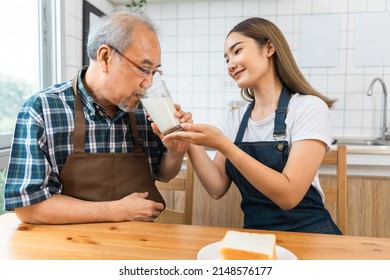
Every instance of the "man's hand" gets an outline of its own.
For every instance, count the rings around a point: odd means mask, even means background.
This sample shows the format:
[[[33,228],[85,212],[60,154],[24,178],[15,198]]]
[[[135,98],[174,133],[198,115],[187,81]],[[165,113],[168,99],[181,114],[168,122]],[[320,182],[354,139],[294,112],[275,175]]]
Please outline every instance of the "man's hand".
[[[120,212],[118,217],[120,221],[138,221],[153,222],[155,218],[159,216],[164,207],[163,203],[158,203],[151,200],[146,199],[149,193],[145,192],[143,193],[133,193],[125,197],[120,200],[118,200]]]

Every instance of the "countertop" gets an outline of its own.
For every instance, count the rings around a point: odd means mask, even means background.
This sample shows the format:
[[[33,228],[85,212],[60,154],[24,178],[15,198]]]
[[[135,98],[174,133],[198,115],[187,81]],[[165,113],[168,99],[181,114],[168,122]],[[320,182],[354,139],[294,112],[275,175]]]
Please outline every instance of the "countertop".
[[[347,145],[347,153],[350,154],[371,154],[382,155],[390,155],[390,146],[369,146],[351,145]],[[336,147],[336,145],[334,146],[332,146],[332,148]]]
[[[374,176],[385,177],[390,177],[390,146],[373,146],[347,145],[347,155],[348,175]],[[335,168],[332,166],[324,166],[326,167],[321,167],[320,171],[325,174],[335,174]],[[214,158],[215,150],[207,149],[207,152],[211,158]],[[330,147],[335,150],[338,145],[334,145]]]
[[[390,146],[369,146],[351,145],[347,145],[347,155],[348,175],[376,176],[383,177],[390,177]],[[327,167],[320,169],[324,172],[328,172],[330,169]],[[335,145],[330,148],[336,149],[338,145]]]

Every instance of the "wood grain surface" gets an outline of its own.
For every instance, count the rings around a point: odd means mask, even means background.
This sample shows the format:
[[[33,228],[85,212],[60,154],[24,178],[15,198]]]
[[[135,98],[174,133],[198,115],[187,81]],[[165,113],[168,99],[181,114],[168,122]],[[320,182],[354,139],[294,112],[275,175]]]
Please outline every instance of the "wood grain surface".
[[[221,240],[229,228],[219,227],[133,222],[76,224],[66,225],[36,225],[21,223],[13,213],[8,213],[0,216],[0,259],[6,260],[19,259],[43,259],[47,260],[80,259],[100,260],[111,259],[115,260],[124,259],[150,259],[187,260],[196,259],[200,249],[207,245]],[[390,239],[352,236],[340,236],[273,231],[277,239],[277,245],[281,246],[295,254],[298,259],[304,260],[327,259],[331,260],[346,259],[390,259]],[[267,231],[245,230],[250,232],[271,233]]]

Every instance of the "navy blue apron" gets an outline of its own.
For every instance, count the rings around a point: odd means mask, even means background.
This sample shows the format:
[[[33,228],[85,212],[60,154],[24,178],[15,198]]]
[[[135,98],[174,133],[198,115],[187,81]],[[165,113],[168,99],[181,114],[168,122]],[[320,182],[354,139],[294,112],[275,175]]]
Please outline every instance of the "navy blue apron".
[[[242,196],[241,208],[244,214],[244,228],[253,229],[273,230],[303,232],[331,234],[342,234],[333,221],[329,213],[324,206],[322,199],[318,191],[311,185],[301,202],[295,208],[285,211],[250,184],[246,179],[229,160],[226,160],[226,173],[238,188]],[[254,105],[254,100],[249,106],[243,117],[234,143],[242,150],[263,164],[281,173],[286,164],[289,151],[289,143],[285,140],[286,134],[286,129],[285,120],[287,113],[287,109],[291,95],[287,88],[283,87],[275,113],[274,130],[274,141],[242,142],[250,114]]]

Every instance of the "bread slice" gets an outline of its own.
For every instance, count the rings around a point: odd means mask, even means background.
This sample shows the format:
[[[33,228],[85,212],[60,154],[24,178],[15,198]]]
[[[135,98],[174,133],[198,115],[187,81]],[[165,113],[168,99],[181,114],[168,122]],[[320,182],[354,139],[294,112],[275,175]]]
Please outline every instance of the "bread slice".
[[[276,236],[273,234],[262,234],[245,232],[235,231],[227,231],[224,237],[219,246],[219,258],[223,260],[253,260],[257,259],[264,260],[272,260],[277,258],[276,253]]]

